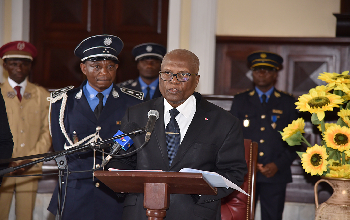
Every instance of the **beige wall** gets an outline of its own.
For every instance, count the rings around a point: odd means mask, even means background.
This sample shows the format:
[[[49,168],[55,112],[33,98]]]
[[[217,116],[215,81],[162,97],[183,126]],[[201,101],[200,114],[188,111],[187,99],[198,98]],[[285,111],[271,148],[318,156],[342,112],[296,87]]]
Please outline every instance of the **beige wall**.
[[[217,0],[218,4],[217,23],[217,35],[248,36],[267,36],[290,37],[335,37],[336,19],[332,13],[340,13],[340,0]]]
[[[216,35],[241,36],[257,36],[280,37],[335,37],[336,25],[336,19],[332,13],[340,13],[340,0],[217,0],[217,27]],[[190,24],[191,16],[191,0],[181,0],[181,25],[180,42],[181,48],[189,49]]]

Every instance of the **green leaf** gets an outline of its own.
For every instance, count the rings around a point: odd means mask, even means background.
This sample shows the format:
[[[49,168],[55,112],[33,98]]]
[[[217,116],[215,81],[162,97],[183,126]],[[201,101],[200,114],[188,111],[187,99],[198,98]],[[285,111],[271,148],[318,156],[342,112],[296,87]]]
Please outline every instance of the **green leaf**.
[[[343,127],[343,126],[348,127],[348,126],[340,117],[337,122],[337,125],[339,125]]]
[[[286,139],[286,143],[287,142],[289,146],[301,145],[301,142],[303,142],[302,139],[302,135],[300,131],[298,131],[298,132],[294,134],[290,137]]]
[[[348,102],[346,106],[346,109],[350,109],[350,102]]]
[[[320,122],[319,120],[316,113],[313,113],[311,119],[312,124],[317,125],[321,124],[321,120]]]
[[[302,159],[302,157],[305,152],[301,152],[297,151],[298,156]]]
[[[339,96],[343,96],[344,94],[345,93],[341,90],[334,90],[333,94],[335,94]]]

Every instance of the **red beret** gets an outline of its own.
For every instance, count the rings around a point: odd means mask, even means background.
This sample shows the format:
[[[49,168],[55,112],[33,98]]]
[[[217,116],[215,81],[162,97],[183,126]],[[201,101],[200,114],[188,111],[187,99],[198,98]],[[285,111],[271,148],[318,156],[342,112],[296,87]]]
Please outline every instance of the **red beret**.
[[[36,50],[35,46],[28,42],[22,41],[12,41],[14,42],[10,42],[4,45],[0,48],[0,56],[2,59],[11,58],[24,58],[32,60],[36,57],[37,53],[37,48]]]

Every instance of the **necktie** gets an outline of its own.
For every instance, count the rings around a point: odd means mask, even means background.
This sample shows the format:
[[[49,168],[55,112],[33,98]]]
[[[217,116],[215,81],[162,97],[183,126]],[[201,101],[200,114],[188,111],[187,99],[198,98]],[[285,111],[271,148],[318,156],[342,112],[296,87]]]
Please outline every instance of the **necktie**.
[[[145,99],[143,100],[147,101],[150,100],[150,88],[148,85],[147,87],[146,90],[147,88],[147,93]]]
[[[21,86],[15,86],[14,89],[16,90],[18,99],[19,99],[20,102],[22,98],[20,91],[21,89]]]
[[[94,113],[97,119],[98,119],[102,111],[103,107],[103,101],[104,95],[102,93],[98,93],[96,96],[99,100],[99,102],[94,111]]]
[[[166,139],[168,154],[169,162],[169,166],[170,166],[177,152],[178,148],[180,144],[180,130],[177,122],[175,118],[179,113],[179,111],[175,108],[174,108],[169,111],[171,116],[170,120],[165,130],[166,134]]]
[[[266,104],[266,98],[267,98],[265,94],[264,94],[261,96],[262,100],[262,105],[265,106]]]

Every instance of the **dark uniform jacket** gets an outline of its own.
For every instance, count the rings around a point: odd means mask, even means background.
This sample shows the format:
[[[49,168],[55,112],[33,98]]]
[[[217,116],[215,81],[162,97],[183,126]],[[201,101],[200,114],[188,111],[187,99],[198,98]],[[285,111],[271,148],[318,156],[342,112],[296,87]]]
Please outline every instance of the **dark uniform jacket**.
[[[122,121],[123,127],[132,121],[140,126],[144,126],[147,122],[147,114],[149,110],[157,110],[160,118],[156,121],[154,130],[149,141],[142,150],[137,153],[137,160],[135,165],[135,169],[140,170],[151,170],[178,171],[184,168],[191,168],[209,171],[216,172],[222,175],[239,186],[243,183],[244,176],[247,171],[244,155],[244,147],[242,130],[239,121],[228,112],[202,98],[199,93],[195,93],[196,100],[196,112],[184,138],[180,145],[177,153],[170,168],[168,158],[164,122],[164,99],[160,98],[154,99],[136,106],[129,108]],[[197,201],[192,195],[176,194],[170,195],[170,206],[166,214],[166,219],[171,220],[193,220],[200,219],[217,220],[221,219],[220,211],[221,203],[221,199],[229,194],[234,190],[223,188],[218,188],[218,196],[201,195]],[[143,194],[128,194],[125,200],[123,218],[124,220],[147,219],[146,212],[143,206]],[[134,147],[139,148],[144,141],[145,134],[134,137]]]
[[[258,163],[265,164],[273,162],[277,165],[278,170],[274,177],[268,178],[266,177],[259,172],[257,174],[257,181],[260,182],[283,183],[292,182],[290,165],[291,165],[296,156],[295,148],[290,146],[283,140],[280,132],[294,120],[298,119],[298,113],[295,107],[295,98],[292,96],[279,91],[275,89],[271,95],[265,107],[261,104],[257,91],[253,90],[248,91],[235,95],[233,101],[231,109],[231,113],[239,119],[243,129],[244,138],[253,140],[258,143],[259,154],[258,157]]]
[[[64,181],[63,188],[62,197],[65,197],[65,201],[63,215],[63,219],[78,219],[91,220],[104,219],[121,219],[122,209],[122,204],[117,202],[117,198],[115,193],[96,178],[93,179],[92,172],[94,156],[92,150],[88,150],[84,152],[77,152],[67,156],[68,168],[71,173],[68,178],[68,183]],[[73,134],[74,130],[78,139],[80,140],[91,134],[95,133],[97,125],[101,127],[100,136],[103,140],[110,138],[120,129],[120,122],[127,108],[142,101],[122,92],[117,86],[114,86],[108,97],[104,107],[98,120],[91,109],[85,96],[82,92],[83,87],[87,81],[85,81],[80,87],[67,92],[68,97],[64,115],[64,123],[66,131],[71,140],[75,139]],[[53,145],[55,151],[60,151],[64,150],[64,144],[69,145],[61,130],[59,123],[59,115],[62,99],[51,105],[51,125]],[[48,209],[51,212],[55,214],[57,210],[58,192],[58,188],[56,187]],[[102,160],[102,155],[96,150],[96,164],[101,164]],[[85,171],[91,170],[87,172],[73,172],[76,171]],[[65,196],[65,188],[67,184],[67,191]],[[117,94],[112,95],[115,90]]]
[[[117,86],[122,87],[128,88],[137,91],[142,92],[141,86],[139,82],[138,78],[134,80],[128,80],[124,82],[117,84]],[[159,89],[159,85],[158,85],[152,98],[152,99],[157,98],[162,96],[162,95]],[[144,99],[146,95],[147,94],[145,94]],[[147,101],[146,99],[145,101]]]
[[[0,90],[0,151],[1,151],[0,155],[0,159],[7,159],[11,158],[13,150],[13,145],[14,145],[12,137],[12,134],[10,129],[4,100],[1,94],[1,88]],[[8,164],[0,164],[0,170],[7,168]],[[0,177],[0,184],[1,186],[2,177]]]

